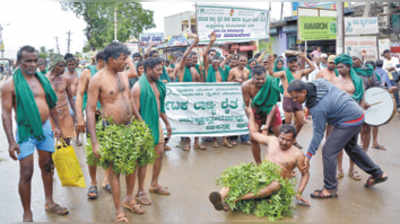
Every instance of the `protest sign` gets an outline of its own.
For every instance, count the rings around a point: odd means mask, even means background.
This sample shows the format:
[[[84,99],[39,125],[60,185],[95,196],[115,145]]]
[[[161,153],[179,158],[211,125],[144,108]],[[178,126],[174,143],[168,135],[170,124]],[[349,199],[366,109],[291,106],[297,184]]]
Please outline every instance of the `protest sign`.
[[[198,35],[201,43],[209,43],[209,36],[212,31],[216,32],[217,38],[217,42],[223,43],[228,42],[239,42],[252,41],[262,39],[269,39],[269,14],[268,10],[260,9],[243,8],[228,6],[204,5],[196,5],[196,14]]]
[[[244,108],[244,103],[242,95],[241,86],[239,83],[168,83],[165,104],[166,113],[172,128],[172,134],[178,136],[223,136],[248,134],[248,120]]]

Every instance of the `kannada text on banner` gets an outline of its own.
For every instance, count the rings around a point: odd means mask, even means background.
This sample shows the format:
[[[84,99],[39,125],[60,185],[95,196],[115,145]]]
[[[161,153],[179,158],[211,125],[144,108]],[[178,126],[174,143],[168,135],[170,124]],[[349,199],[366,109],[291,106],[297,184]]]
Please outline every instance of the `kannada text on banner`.
[[[168,83],[165,104],[166,113],[172,128],[172,134],[176,136],[223,136],[248,134],[248,119],[245,113],[241,87],[239,83]]]
[[[268,10],[253,9],[247,8],[241,8],[225,6],[196,5],[196,12],[198,32],[200,43],[205,43],[209,41],[209,35],[212,31],[216,32],[218,42],[235,42],[256,40],[269,38],[269,21]]]

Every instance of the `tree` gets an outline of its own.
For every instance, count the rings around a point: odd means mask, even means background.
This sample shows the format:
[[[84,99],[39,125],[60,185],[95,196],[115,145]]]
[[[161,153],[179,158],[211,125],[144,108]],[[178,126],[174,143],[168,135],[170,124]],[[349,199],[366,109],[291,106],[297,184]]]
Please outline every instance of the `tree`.
[[[153,20],[153,11],[143,9],[141,4],[136,0],[99,0],[69,1],[65,0],[60,2],[64,10],[70,10],[79,17],[81,17],[86,21],[87,25],[85,29],[85,34],[88,41],[83,50],[86,52],[92,50],[103,48],[110,43],[111,43],[114,38],[114,9],[118,10],[117,11],[118,28],[117,35],[119,41],[124,42],[133,36],[137,38],[143,30],[155,27]]]
[[[47,59],[49,56],[49,54],[46,48],[47,47],[41,46],[39,49],[39,58]]]

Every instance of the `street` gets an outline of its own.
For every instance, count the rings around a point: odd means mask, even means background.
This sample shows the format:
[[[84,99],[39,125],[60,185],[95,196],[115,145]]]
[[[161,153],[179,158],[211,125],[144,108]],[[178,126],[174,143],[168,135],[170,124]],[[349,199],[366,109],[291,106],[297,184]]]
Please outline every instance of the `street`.
[[[225,168],[239,164],[252,161],[250,146],[238,146],[232,149],[222,147],[217,149],[211,148],[205,151],[197,151],[183,152],[180,148],[173,147],[172,151],[166,153],[160,180],[161,184],[169,187],[172,196],[162,196],[150,195],[153,205],[145,208],[145,215],[135,215],[127,212],[130,223],[263,223],[268,222],[268,218],[259,218],[236,213],[216,212],[208,200],[208,194],[212,191],[220,189],[216,184],[216,180]],[[400,216],[400,208],[398,204],[400,200],[399,182],[400,165],[399,161],[400,155],[396,141],[400,124],[399,114],[390,123],[380,129],[379,141],[389,150],[385,151],[370,149],[369,154],[384,170],[389,176],[389,180],[385,183],[376,186],[371,189],[366,189],[363,185],[367,178],[366,174],[362,173],[363,178],[361,182],[352,181],[347,175],[348,159],[346,155],[344,162],[345,176],[339,183],[338,198],[322,201],[312,199],[308,196],[312,191],[322,187],[322,171],[321,148],[312,160],[310,172],[311,176],[310,181],[304,193],[305,197],[313,205],[309,208],[296,207],[293,217],[280,220],[274,223],[350,223],[354,224],[379,223],[397,223]],[[114,209],[111,195],[100,189],[99,200],[89,201],[86,195],[88,189],[62,187],[57,176],[54,185],[54,199],[71,210],[67,217],[58,217],[51,215],[47,215],[44,209],[44,198],[39,169],[35,160],[35,168],[32,186],[32,207],[35,221],[53,223],[112,223],[114,216]],[[15,223],[22,221],[22,208],[18,194],[18,163],[8,158],[7,141],[2,128],[0,134],[0,166],[1,184],[0,217],[1,223]],[[311,138],[312,130],[311,121],[308,121],[298,138],[300,145],[307,146]],[[76,148],[77,153],[88,184],[89,178],[83,148]],[[145,186],[148,187],[151,175],[149,168]],[[125,180],[121,178],[123,195],[125,192]],[[103,177],[103,170],[98,175],[99,185]],[[178,138],[173,138],[172,146],[176,146]]]

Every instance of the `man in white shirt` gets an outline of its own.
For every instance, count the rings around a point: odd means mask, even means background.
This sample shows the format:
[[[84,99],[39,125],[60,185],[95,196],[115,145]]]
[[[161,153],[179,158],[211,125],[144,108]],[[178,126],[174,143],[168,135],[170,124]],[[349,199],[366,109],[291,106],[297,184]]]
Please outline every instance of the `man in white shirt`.
[[[395,57],[392,56],[390,50],[389,51],[388,49],[383,52],[384,59],[383,62],[383,69],[387,72],[393,72],[395,71],[400,72],[400,68],[395,67],[400,64],[399,59]]]

